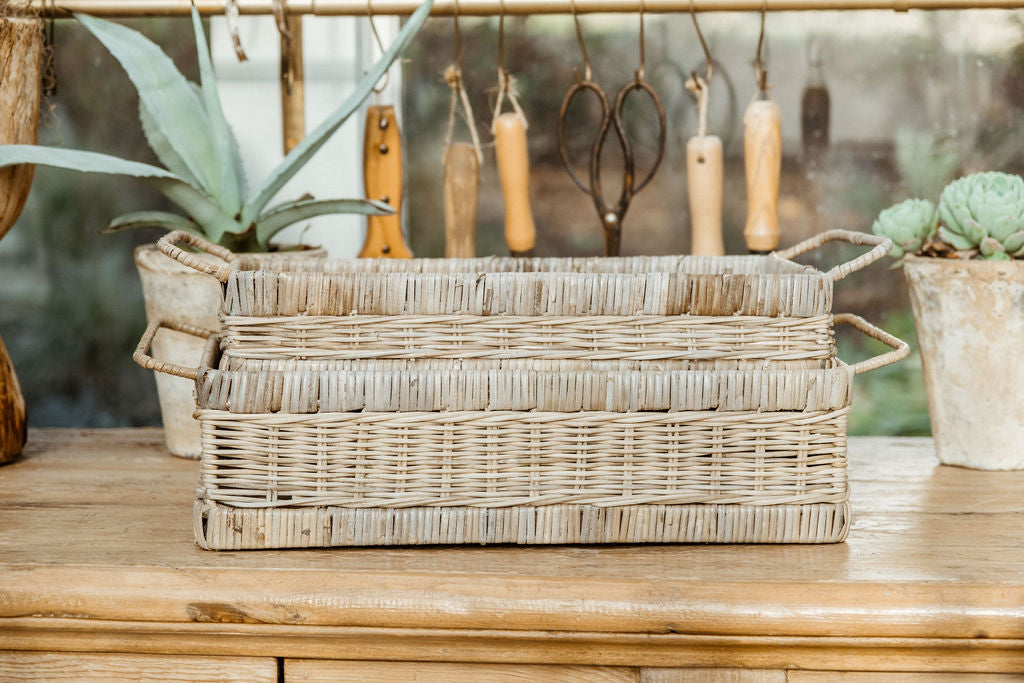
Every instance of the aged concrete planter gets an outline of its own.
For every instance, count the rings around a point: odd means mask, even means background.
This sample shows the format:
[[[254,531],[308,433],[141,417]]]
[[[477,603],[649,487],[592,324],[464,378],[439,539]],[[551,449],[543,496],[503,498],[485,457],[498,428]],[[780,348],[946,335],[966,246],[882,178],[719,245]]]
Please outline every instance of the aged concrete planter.
[[[990,261],[945,259],[908,256],[903,269],[909,286],[922,360],[932,430],[941,463],[988,470],[1024,469],[1024,364],[1018,361],[1024,338],[1024,261]]]
[[[210,330],[217,328],[222,286],[213,278],[185,266],[161,253],[154,244],[137,247],[135,260],[142,284],[148,323],[157,320],[170,323],[182,323]],[[167,447],[173,455],[198,459],[201,450],[199,423],[192,417],[195,407],[193,393],[194,385],[190,380],[156,372],[157,388]],[[153,340],[152,355],[159,360],[190,367],[198,366],[204,343],[201,339],[172,330],[161,329]],[[313,259],[327,254],[323,249],[308,249],[301,252]],[[277,254],[246,254],[257,260],[272,260]],[[216,261],[212,256],[198,254],[202,258]]]

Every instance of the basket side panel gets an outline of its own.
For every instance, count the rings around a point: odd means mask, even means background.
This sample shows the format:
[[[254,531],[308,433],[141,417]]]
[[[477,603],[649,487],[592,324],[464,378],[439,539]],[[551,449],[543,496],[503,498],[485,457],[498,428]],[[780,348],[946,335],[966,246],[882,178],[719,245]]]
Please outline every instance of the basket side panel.
[[[200,484],[203,500],[242,508],[307,507],[487,507],[574,505],[600,506],[715,504],[771,505],[844,502],[847,498],[846,461],[846,408],[830,411],[784,412],[749,412],[688,411],[660,413],[501,411],[280,414],[241,414],[208,410],[198,411],[203,437]]]
[[[223,312],[228,315],[271,317],[286,315],[436,315],[535,316],[674,315],[729,316],[733,315],[806,317],[827,314],[832,308],[832,283],[824,274],[811,270],[792,272],[726,272],[700,273],[644,271],[632,272],[404,272],[286,272],[234,270],[226,285]]]
[[[232,550],[280,548],[452,544],[683,543],[838,543],[846,539],[850,524],[849,503],[759,506],[729,505],[642,505],[608,508],[585,506],[510,507],[506,508],[384,508],[356,509],[338,508],[245,510],[196,502],[196,542],[205,549]]]

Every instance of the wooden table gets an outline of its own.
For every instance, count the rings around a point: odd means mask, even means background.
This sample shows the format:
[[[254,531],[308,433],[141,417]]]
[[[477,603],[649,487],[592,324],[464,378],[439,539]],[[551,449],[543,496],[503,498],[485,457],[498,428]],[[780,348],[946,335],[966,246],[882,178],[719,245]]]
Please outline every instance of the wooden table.
[[[848,543],[829,546],[466,547],[308,551],[208,552],[193,546],[192,497],[197,465],[165,454],[158,429],[128,430],[35,430],[24,457],[0,471],[0,680],[113,679],[288,681],[353,680],[460,680],[731,681],[834,680],[826,671],[951,672],[944,674],[848,674],[840,680],[1024,681],[1024,532],[1024,473],[987,473],[937,466],[929,439],[851,439],[850,456],[854,522]]]

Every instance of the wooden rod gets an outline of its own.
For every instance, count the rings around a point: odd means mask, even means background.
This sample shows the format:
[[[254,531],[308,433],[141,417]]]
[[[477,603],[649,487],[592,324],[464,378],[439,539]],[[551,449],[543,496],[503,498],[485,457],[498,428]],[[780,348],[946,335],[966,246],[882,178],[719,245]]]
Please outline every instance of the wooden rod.
[[[913,9],[928,10],[957,9],[1024,9],[1024,0],[691,0],[650,0],[642,0],[645,13],[688,12],[692,9],[699,12],[762,11],[863,10],[889,10],[903,12]],[[159,16],[188,15],[191,4],[177,0],[57,0],[53,6],[48,0],[31,0],[31,10],[44,15],[65,16],[75,11],[100,16]],[[460,15],[494,16],[503,12],[510,15],[547,14],[571,14],[571,0],[504,0],[504,11],[501,0],[458,0]],[[287,13],[332,16],[367,16],[366,0],[289,0]],[[636,13],[640,10],[641,0],[577,0],[577,12],[582,13]],[[370,0],[374,15],[409,15],[419,6],[418,0]],[[239,13],[253,15],[272,14],[273,0],[238,0]],[[197,7],[203,15],[219,15],[224,13],[226,0],[196,0]],[[437,16],[451,16],[455,0],[436,0],[431,14]]]

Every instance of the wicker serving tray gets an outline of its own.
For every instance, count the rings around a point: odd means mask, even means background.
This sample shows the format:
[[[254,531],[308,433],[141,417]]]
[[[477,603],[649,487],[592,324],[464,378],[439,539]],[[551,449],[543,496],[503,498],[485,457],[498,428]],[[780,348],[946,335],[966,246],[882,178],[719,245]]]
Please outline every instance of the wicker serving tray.
[[[159,241],[162,251],[186,265],[221,280],[224,293],[220,332],[223,348],[246,358],[442,360],[529,358],[547,360],[810,360],[831,358],[834,354],[831,308],[834,282],[886,255],[890,241],[862,233],[831,230],[779,254],[760,256],[700,257],[688,256],[607,258],[347,260],[278,259],[272,269],[248,270],[253,264],[186,232],[170,233]],[[870,252],[825,273],[787,259],[835,240],[874,247]],[[203,261],[175,245],[180,241],[229,261],[224,265]]]
[[[854,374],[894,362],[907,354],[907,345],[853,316],[836,316],[836,323],[849,324],[894,347],[892,352],[850,367],[837,360],[766,365],[684,362],[653,369],[650,362],[547,362],[531,370],[524,361],[511,360],[458,367],[428,360],[422,365],[398,361],[270,361],[232,357],[211,341],[202,368],[185,368],[156,361],[145,354],[156,328],[148,329],[135,356],[146,367],[195,379],[203,443],[195,516],[197,543],[211,549],[444,543],[837,542],[844,539],[849,526],[845,465],[846,423]]]

